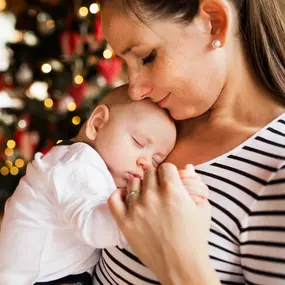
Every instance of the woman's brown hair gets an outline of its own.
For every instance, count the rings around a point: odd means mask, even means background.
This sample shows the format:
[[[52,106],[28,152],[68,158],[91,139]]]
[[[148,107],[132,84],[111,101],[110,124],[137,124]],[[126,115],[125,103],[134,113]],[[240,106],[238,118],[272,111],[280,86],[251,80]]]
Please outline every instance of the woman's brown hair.
[[[227,0],[232,2],[239,11],[240,19],[240,30],[246,51],[251,62],[253,69],[257,76],[270,93],[285,104],[285,0]],[[122,7],[127,11],[131,11],[141,20],[145,22],[147,19],[160,18],[164,19],[169,18],[182,23],[189,23],[194,19],[199,10],[199,0],[128,0],[121,0]],[[102,2],[111,1],[111,0],[100,1]]]

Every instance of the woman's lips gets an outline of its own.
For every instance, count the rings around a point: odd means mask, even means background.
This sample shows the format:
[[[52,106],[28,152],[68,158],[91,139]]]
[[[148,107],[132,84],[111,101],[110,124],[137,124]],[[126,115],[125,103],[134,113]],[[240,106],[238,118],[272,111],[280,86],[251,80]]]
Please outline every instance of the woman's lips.
[[[167,102],[169,97],[170,97],[171,93],[169,93],[169,94],[162,99],[162,100],[157,102],[157,103],[161,108],[165,108]]]

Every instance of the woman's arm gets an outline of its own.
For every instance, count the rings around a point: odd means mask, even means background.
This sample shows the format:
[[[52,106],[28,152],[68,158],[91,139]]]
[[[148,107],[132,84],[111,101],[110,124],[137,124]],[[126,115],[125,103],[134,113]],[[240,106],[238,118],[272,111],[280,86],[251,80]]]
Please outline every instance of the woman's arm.
[[[133,191],[140,191],[139,195],[133,195],[129,200],[128,206],[126,205],[123,192],[118,191],[113,194],[109,200],[109,206],[113,215],[126,238],[137,255],[148,268],[153,271],[162,284],[167,285],[182,285],[211,284],[215,285],[220,283],[214,270],[211,266],[208,254],[208,239],[210,215],[210,208],[208,202],[197,207],[186,190],[182,183],[177,170],[175,166],[166,162],[160,166],[158,173],[154,170],[147,172],[144,178],[143,186],[138,179],[134,179],[129,187],[128,192]]]

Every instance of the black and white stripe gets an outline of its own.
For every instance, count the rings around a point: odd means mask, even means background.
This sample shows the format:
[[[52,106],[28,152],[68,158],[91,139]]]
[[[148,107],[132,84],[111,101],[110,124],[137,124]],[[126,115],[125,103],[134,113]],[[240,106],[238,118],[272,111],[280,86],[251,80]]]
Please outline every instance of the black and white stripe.
[[[210,189],[210,202],[212,206],[212,218],[209,242],[209,253],[213,266],[216,270],[223,284],[249,284],[278,285],[285,284],[285,114],[284,114],[264,128],[254,136],[230,152],[211,161],[197,166],[196,169]],[[154,276],[133,254],[130,250],[116,248],[103,250],[101,259],[95,269],[94,284],[121,284],[134,284],[138,285],[159,284]]]

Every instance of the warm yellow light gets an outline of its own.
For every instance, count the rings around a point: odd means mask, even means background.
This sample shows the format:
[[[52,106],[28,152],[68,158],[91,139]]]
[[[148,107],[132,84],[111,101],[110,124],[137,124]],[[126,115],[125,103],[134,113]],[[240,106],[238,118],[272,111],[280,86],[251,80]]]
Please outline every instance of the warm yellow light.
[[[48,28],[52,29],[53,28],[55,27],[55,23],[54,20],[51,19],[47,21],[47,24]]]
[[[88,14],[88,8],[83,6],[83,8],[82,6],[79,10],[79,16],[84,17],[86,17]]]
[[[95,14],[99,12],[99,5],[96,3],[92,3],[94,4],[91,4],[89,9],[92,14]]]
[[[63,140],[59,140],[55,143],[57,144],[61,143]]]
[[[18,30],[15,30],[13,38],[11,40],[12,43],[18,43],[22,41],[23,39],[23,32]],[[0,7],[1,5],[1,0],[0,2]]]
[[[0,171],[2,176],[7,176],[9,174],[9,170],[8,167],[4,166],[3,166]]]
[[[10,173],[14,176],[15,176],[19,173],[19,169],[17,167],[13,166],[10,170]]]
[[[24,165],[24,160],[20,159],[17,159],[15,162],[15,166],[19,168],[22,168]]]
[[[46,63],[42,65],[41,69],[43,73],[50,73],[52,69],[51,65],[47,63]]]
[[[110,59],[112,57],[113,53],[110,49],[106,49],[105,51],[104,49],[103,56],[105,59]]]
[[[80,117],[76,116],[75,115],[72,119],[72,123],[75,125],[79,125],[81,121]]]
[[[11,168],[13,165],[12,161],[6,160],[4,163],[6,167]]]
[[[76,110],[76,104],[73,102],[72,102],[68,104],[68,110],[71,112]]]
[[[50,98],[48,98],[44,100],[44,104],[46,108],[51,108],[53,105],[53,100]]]
[[[7,5],[6,0],[1,0],[0,3],[0,11],[3,11],[6,7]]]
[[[5,155],[8,156],[12,156],[14,153],[13,149],[9,148],[6,148],[5,151]]]
[[[14,140],[9,140],[7,143],[7,147],[12,149],[15,148],[16,144]]]
[[[83,78],[81,75],[76,75],[74,79],[75,83],[79,85],[80,84],[82,84],[84,79]]]

